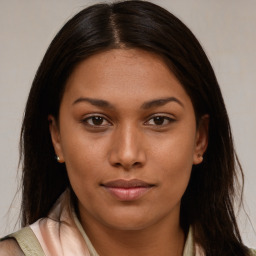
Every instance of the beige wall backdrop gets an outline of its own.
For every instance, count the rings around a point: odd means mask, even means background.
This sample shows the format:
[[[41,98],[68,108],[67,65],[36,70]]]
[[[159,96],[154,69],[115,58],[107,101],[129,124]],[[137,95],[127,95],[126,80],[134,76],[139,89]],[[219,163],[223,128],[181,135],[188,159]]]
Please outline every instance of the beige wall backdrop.
[[[256,234],[252,227],[256,228],[256,115],[256,19],[256,0],[161,0],[152,2],[157,3],[172,12],[188,25],[201,42],[213,65],[221,87],[230,117],[235,143],[245,174],[245,208],[250,218],[251,224],[242,210],[239,220],[241,230],[244,241],[249,246],[256,247]],[[66,0],[0,0],[0,136],[0,237],[13,230],[18,216],[19,204],[19,193],[9,212],[8,210],[17,190],[19,176],[17,176],[18,164],[18,146],[21,123],[26,100],[33,77],[42,58],[52,38],[64,23],[66,21],[82,8],[98,1]]]

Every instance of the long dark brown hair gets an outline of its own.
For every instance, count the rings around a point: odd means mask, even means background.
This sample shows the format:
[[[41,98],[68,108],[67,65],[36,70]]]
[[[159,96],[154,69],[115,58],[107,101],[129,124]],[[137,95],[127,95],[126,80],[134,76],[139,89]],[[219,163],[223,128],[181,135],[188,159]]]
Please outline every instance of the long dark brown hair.
[[[176,17],[164,9],[152,3],[144,1],[123,1],[112,4],[97,4],[83,10],[68,21],[52,41],[35,76],[29,96],[26,107],[21,136],[21,158],[23,166],[22,195],[22,226],[30,224],[42,217],[46,216],[53,204],[59,196],[70,184],[64,164],[57,163],[48,128],[48,115],[52,114],[58,120],[59,108],[66,81],[78,63],[92,55],[102,51],[119,48],[138,48],[161,55],[165,60],[170,69],[176,76],[190,97],[194,106],[197,122],[204,113],[210,115],[209,138],[209,144],[202,164],[193,167],[190,181],[181,203],[181,226],[186,230],[189,226],[193,227],[196,242],[202,247],[207,256],[232,255],[242,256],[249,255],[248,250],[242,243],[233,208],[238,174],[243,178],[243,174],[235,153],[232,138],[229,121],[225,106],[216,77],[207,57],[198,41],[189,29]]]

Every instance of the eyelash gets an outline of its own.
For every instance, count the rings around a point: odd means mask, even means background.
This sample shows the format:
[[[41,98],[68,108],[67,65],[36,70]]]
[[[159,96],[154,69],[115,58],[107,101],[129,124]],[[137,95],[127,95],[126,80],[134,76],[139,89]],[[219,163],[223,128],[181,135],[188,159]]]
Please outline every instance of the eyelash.
[[[175,119],[168,116],[160,115],[157,115],[153,116],[146,122],[145,123],[151,126],[158,126],[160,127],[165,126],[175,121]],[[150,121],[155,119],[159,118],[161,119],[159,120],[164,122],[164,124],[150,124]],[[165,122],[167,121],[168,123]]]
[[[92,115],[94,116],[90,116],[85,118],[81,121],[82,123],[94,128],[102,128],[108,126],[109,126],[112,124],[107,120],[108,119],[100,115]],[[97,120],[97,118],[103,120],[103,122],[107,122],[109,124],[103,124],[105,125],[99,124],[100,125],[94,124],[90,124],[89,120],[91,120],[93,123],[92,119],[93,120],[94,117],[96,120],[94,121],[98,121]]]
[[[104,128],[108,126],[111,126],[112,124],[108,119],[100,115],[94,115],[85,118],[82,120],[81,121],[82,123],[94,128]],[[158,126],[159,128],[167,125],[175,121],[175,119],[164,115],[159,114],[157,115],[152,116],[143,124],[146,124],[150,126]],[[98,119],[100,119],[103,123],[106,122],[108,123],[106,124],[98,124],[92,123],[93,118],[97,119],[95,121]],[[163,124],[154,124],[150,123],[151,120],[158,119],[156,118],[160,118],[160,123],[162,120]],[[166,123],[167,122],[169,123]]]

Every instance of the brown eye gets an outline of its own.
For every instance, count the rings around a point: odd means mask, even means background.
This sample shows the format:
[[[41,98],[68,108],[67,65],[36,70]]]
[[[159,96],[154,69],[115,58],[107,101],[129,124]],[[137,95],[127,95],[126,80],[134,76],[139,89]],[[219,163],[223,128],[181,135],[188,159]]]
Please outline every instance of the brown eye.
[[[171,118],[166,116],[156,116],[154,117],[153,117],[146,122],[146,124],[154,126],[162,126],[167,125],[175,120]]]
[[[94,126],[107,126],[111,124],[103,117],[101,116],[92,116],[90,117],[89,117],[83,120],[83,123],[86,123],[87,125]]]
[[[165,120],[165,118],[161,116],[157,116],[159,117],[154,117],[153,120],[156,125],[163,125],[163,124]]]
[[[104,120],[102,117],[96,116],[97,117],[93,117],[92,116],[91,121],[93,124],[94,125],[102,125],[102,124]]]

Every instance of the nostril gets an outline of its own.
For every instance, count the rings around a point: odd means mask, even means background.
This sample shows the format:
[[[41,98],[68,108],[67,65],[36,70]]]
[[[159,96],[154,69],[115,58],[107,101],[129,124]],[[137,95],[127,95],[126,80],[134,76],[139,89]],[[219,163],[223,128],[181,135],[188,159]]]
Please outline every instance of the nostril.
[[[143,166],[141,165],[143,164],[139,162],[135,162],[132,164],[124,164],[117,162],[118,163],[114,163],[114,167],[120,168],[121,167],[127,170],[137,167]]]
[[[137,167],[142,165],[141,164],[140,162],[136,162],[132,165],[135,166]]]
[[[134,168],[140,168],[145,165],[146,160],[146,156],[145,151],[144,151],[142,146],[137,146],[133,143],[134,144],[131,144],[136,146],[132,147],[127,144],[123,143],[122,144],[118,143],[114,145],[117,147],[111,149],[108,156],[108,160],[111,165],[116,168],[122,168],[126,170],[130,170]]]
[[[115,163],[114,165],[115,167],[119,167],[122,166],[121,163]]]

